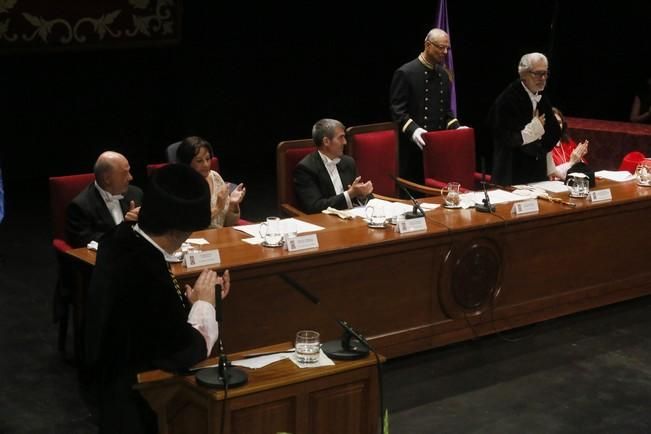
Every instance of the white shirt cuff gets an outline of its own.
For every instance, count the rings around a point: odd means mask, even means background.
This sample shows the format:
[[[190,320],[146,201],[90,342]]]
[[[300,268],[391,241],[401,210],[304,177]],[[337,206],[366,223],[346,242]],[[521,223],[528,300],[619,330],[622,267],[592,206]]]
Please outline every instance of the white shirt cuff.
[[[187,322],[200,332],[205,339],[207,351],[207,357],[209,356],[216,341],[219,333],[218,324],[215,317],[215,307],[206,301],[198,300],[192,306]]]
[[[350,197],[348,192],[346,190],[343,194],[347,204],[347,208],[349,209],[353,208],[353,205]]]
[[[546,171],[548,176],[552,175],[556,169],[555,163],[554,163],[552,155],[552,152],[548,152],[546,155]]]
[[[522,137],[523,141],[523,145],[533,142],[540,139],[544,134],[545,130],[543,125],[536,116],[532,121],[527,124],[521,132]]]

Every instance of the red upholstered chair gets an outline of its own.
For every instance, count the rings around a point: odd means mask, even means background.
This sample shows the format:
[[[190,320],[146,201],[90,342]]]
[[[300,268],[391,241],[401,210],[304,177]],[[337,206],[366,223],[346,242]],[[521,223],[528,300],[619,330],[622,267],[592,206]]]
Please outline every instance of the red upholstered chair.
[[[298,207],[298,202],[295,193],[293,179],[293,175],[294,169],[301,159],[316,149],[312,139],[303,139],[299,140],[284,141],[279,143],[276,150],[277,199],[279,212],[288,216],[299,216],[304,214]]]
[[[71,247],[68,242],[65,232],[66,218],[66,211],[69,204],[84,188],[94,181],[94,173],[53,177],[49,178],[50,201],[53,236],[52,246],[53,245],[59,266],[59,273],[56,285],[55,300],[55,318],[59,323],[58,349],[61,353],[65,352],[70,307],[72,304],[75,329],[75,352],[79,352],[78,340],[78,330],[80,314],[80,283],[74,270],[71,258],[65,254]]]
[[[157,163],[147,164],[146,166],[146,170],[148,177],[149,175],[150,177],[154,170],[155,170],[168,164],[170,164],[169,162],[166,162],[162,163]],[[213,156],[211,160],[211,169],[219,173],[219,161],[218,157],[214,156]]]
[[[359,173],[363,181],[372,180],[374,196],[387,200],[396,200],[400,193],[398,183],[412,190],[418,191],[426,195],[438,195],[439,191],[430,189],[424,186],[398,177],[399,171],[399,155],[398,151],[399,141],[399,134],[397,126],[394,122],[384,122],[347,127],[348,154],[354,158]]]
[[[625,155],[620,163],[619,170],[622,171],[626,170],[633,174],[635,174],[637,166],[641,161],[645,159],[645,155],[641,152],[637,151],[632,151]]]
[[[425,185],[437,188],[443,188],[449,182],[459,182],[463,190],[467,191],[475,189],[482,176],[475,171],[476,164],[475,157],[475,140],[474,129],[470,128],[447,130],[427,132],[423,135],[426,145],[423,151],[423,158]],[[486,176],[486,180],[490,182],[490,176]]]

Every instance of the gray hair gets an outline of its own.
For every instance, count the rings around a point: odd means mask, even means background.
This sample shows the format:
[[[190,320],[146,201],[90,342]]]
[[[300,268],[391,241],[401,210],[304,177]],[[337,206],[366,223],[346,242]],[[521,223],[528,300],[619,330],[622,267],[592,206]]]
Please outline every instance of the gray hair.
[[[317,146],[321,146],[325,137],[327,137],[330,139],[334,138],[336,129],[339,128],[345,129],[344,125],[340,121],[333,119],[325,118],[318,121],[313,125],[312,130],[312,137],[314,142]]]
[[[449,35],[444,31],[438,28],[434,28],[429,31],[427,35],[426,34],[425,42],[432,41],[439,39],[443,37],[447,37],[449,40]]]
[[[518,73],[521,77],[522,74],[531,70],[533,63],[538,61],[543,60],[546,65],[548,65],[548,59],[544,54],[536,52],[531,52],[533,53],[528,53],[522,56],[518,65]]]

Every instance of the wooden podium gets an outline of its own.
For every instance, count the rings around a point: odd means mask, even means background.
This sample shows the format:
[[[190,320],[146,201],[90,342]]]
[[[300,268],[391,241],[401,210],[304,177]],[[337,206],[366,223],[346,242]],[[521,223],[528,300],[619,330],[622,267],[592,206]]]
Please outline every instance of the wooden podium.
[[[379,394],[376,357],[372,354],[365,358],[353,361],[335,361],[335,366],[301,369],[289,360],[283,360],[256,370],[245,369],[249,377],[247,385],[234,389],[229,389],[225,413],[225,433],[267,434],[281,432],[296,434],[338,433],[343,434],[377,433],[379,420]],[[177,376],[159,370],[140,373],[136,387],[158,416],[159,434],[219,434],[222,415],[224,390],[206,388],[197,384],[194,376]],[[231,355],[231,360],[241,359],[245,354],[289,349],[291,345],[286,343]],[[217,363],[216,359],[209,359],[205,364]]]

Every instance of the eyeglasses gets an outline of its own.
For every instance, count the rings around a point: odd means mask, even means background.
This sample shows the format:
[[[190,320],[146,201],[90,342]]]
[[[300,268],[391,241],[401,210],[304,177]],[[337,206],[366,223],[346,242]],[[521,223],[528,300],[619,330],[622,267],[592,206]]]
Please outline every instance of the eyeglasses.
[[[548,78],[549,76],[549,72],[547,71],[528,71],[537,78]]]
[[[437,48],[443,51],[452,49],[451,48],[451,46],[443,45],[444,44],[439,44],[435,42],[430,40],[428,42]]]

